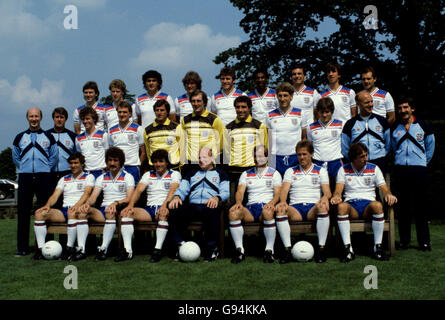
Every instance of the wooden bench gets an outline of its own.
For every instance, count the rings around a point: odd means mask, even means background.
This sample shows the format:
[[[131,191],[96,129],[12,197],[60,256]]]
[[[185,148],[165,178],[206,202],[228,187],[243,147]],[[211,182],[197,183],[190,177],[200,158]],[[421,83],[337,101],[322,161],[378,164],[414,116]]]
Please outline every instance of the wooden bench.
[[[51,222],[47,222],[47,234],[67,234],[67,223]],[[89,234],[99,235],[103,234],[103,231],[104,223],[89,223]]]

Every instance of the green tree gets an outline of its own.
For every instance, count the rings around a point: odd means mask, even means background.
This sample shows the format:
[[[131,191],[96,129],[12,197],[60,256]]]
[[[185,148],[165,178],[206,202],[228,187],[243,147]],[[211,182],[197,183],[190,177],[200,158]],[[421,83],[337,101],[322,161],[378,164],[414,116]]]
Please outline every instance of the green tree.
[[[16,168],[13,162],[12,157],[12,149],[9,147],[5,149],[0,153],[0,177],[16,181]]]
[[[245,16],[239,24],[250,38],[238,46],[222,52],[214,59],[214,63],[233,66],[237,72],[238,86],[244,90],[252,89],[253,84],[249,78],[256,67],[268,67],[272,75],[272,83],[290,79],[290,66],[297,61],[306,65],[309,72],[308,83],[320,89],[327,87],[323,66],[329,61],[335,60],[344,66],[343,83],[355,89],[361,89],[359,82],[359,70],[365,65],[371,65],[376,68],[378,77],[378,86],[388,90],[396,97],[400,92],[408,90],[415,96],[417,102],[432,112],[438,111],[440,90],[444,87],[445,17],[444,0],[420,0],[390,1],[379,0],[371,2],[377,10],[378,30],[366,29],[363,23],[370,13],[363,11],[370,1],[356,0],[330,1],[326,0],[301,1],[296,0],[230,0],[233,5],[241,10]],[[317,32],[320,24],[328,18],[334,19],[337,27],[329,37],[310,37],[312,31]],[[438,109],[431,108],[434,104]]]

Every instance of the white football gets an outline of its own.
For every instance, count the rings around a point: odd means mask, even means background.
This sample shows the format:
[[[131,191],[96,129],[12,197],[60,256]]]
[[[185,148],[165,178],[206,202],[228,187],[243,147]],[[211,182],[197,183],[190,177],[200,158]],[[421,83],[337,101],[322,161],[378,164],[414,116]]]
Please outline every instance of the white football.
[[[200,257],[201,253],[201,252],[200,248],[198,244],[192,241],[188,241],[181,245],[179,249],[179,255],[182,261],[187,262],[191,262],[195,261]]]
[[[50,260],[58,259],[60,256],[62,252],[62,247],[60,243],[54,240],[53,240],[46,242],[42,248],[42,255],[43,255],[45,259]]]
[[[313,258],[314,254],[314,249],[310,242],[304,241],[298,241],[293,247],[291,251],[291,253],[294,259],[300,262],[305,262],[309,261]]]

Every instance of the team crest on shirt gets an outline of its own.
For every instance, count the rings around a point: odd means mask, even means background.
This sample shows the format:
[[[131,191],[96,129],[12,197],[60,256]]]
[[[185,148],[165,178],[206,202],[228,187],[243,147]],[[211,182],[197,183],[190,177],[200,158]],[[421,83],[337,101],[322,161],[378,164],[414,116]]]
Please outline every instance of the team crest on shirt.
[[[167,137],[166,140],[166,144],[170,146],[174,144],[173,143],[174,139],[171,137]]]
[[[343,96],[342,99],[344,103],[347,103],[348,99],[348,97],[347,96]]]
[[[78,183],[77,186],[77,190],[80,191],[83,189],[83,183]]]
[[[310,102],[310,98],[308,97],[304,97],[304,103],[307,104]]]
[[[119,192],[124,192],[125,190],[125,185],[123,184],[119,184],[118,188]]]
[[[317,176],[313,176],[315,177],[312,177],[312,184],[315,185],[319,184],[319,178]]]
[[[378,133],[381,133],[382,131],[382,127],[380,125],[376,125],[375,127],[375,131]]]
[[[297,125],[298,119],[292,119],[292,123],[293,125]]]
[[[266,182],[266,186],[267,188],[271,188],[272,186],[272,180],[267,180]]]
[[[66,140],[65,142],[65,146],[69,147],[71,145],[71,141],[70,140]]]
[[[371,181],[372,181],[371,177],[366,177],[364,178],[364,182],[367,186],[371,185]]]
[[[98,148],[99,146],[99,141],[94,141],[93,145],[95,147],[93,148]]]
[[[273,102],[271,101],[267,101],[266,105],[267,105],[268,108],[272,108],[273,106]]]
[[[334,130],[331,131],[331,136],[335,138],[338,136],[338,132]]]
[[[249,136],[247,137],[247,141],[249,144],[253,144],[255,141],[255,137],[253,136]]]
[[[42,147],[47,148],[49,144],[48,145],[48,141],[42,141]]]
[[[135,136],[133,135],[128,135],[128,142],[132,144],[135,142]]]
[[[214,176],[216,177],[212,177],[212,181],[213,183],[217,183],[218,181],[218,177]]]
[[[422,141],[424,137],[424,134],[420,132],[418,133],[416,133],[416,140],[418,141]]]
[[[170,182],[164,182],[164,188],[167,190],[171,189],[170,188]]]

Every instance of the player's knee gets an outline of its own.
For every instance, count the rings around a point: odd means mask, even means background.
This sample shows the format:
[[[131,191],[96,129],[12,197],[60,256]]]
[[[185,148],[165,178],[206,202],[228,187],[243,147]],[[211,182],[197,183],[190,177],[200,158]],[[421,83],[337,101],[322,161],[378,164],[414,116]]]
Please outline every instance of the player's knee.
[[[87,213],[83,213],[79,212],[75,215],[76,217],[76,218],[80,220],[84,220],[87,219]]]
[[[374,213],[379,213],[383,212],[383,206],[381,202],[377,201],[373,201],[370,205]]]
[[[167,213],[159,213],[158,218],[159,221],[168,221],[168,218],[169,214]]]
[[[232,208],[229,211],[229,220],[232,221],[239,220],[240,218],[240,210]]]
[[[273,219],[274,217],[274,210],[268,209],[263,209],[262,212],[263,218],[265,221],[269,221]]]
[[[106,219],[111,220],[115,220],[116,216],[115,217],[115,213],[106,213]]]
[[[337,215],[344,215],[348,213],[349,209],[349,204],[348,204],[344,202],[343,202],[339,204],[338,203],[337,211]]]
[[[39,213],[41,212],[37,213],[36,211],[35,216],[35,220],[41,221],[46,220],[47,220],[47,213]]]

